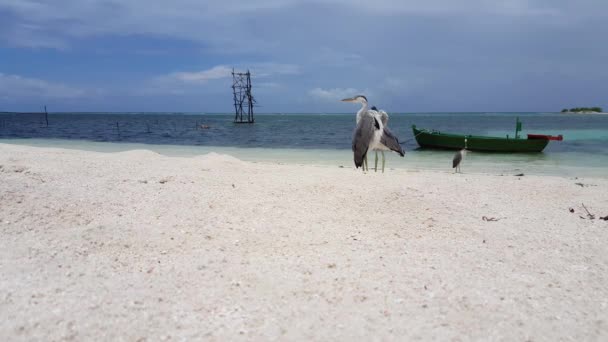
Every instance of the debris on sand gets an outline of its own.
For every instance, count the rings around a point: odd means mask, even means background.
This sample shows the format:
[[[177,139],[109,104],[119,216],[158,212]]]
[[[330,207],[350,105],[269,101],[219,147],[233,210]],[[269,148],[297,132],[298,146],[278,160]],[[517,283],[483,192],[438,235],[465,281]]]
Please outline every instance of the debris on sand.
[[[484,221],[491,222],[495,222],[500,220],[503,218],[496,218],[492,217],[482,216],[482,220]]]
[[[583,202],[582,205],[583,207],[587,213],[589,219],[595,219],[595,215],[591,214],[587,208],[585,206]]]
[[[586,184],[578,182],[579,183],[575,183],[575,185],[577,185],[581,187],[585,187],[598,186],[594,184]]]

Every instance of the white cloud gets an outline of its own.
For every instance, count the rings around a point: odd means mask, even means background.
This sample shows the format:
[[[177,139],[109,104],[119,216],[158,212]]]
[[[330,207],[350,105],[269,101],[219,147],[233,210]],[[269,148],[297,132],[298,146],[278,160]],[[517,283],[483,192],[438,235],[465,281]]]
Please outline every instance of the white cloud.
[[[205,94],[215,93],[229,89],[232,81],[232,66],[224,65],[217,65],[205,70],[193,71],[179,71],[157,76],[150,79],[132,92],[136,95],[154,95],[161,94],[184,95],[207,93]],[[300,73],[300,69],[297,65],[266,62],[268,63],[239,63],[234,66],[235,72],[243,72],[249,69],[252,75],[254,89],[262,90],[281,89],[281,84],[276,79],[284,76],[288,77]],[[263,79],[259,83],[257,79]]]
[[[511,0],[502,2],[490,0],[463,0],[459,1],[447,0],[429,0],[425,1],[411,0],[378,0],[374,1],[362,0],[331,0],[332,3],[347,6],[372,13],[397,14],[435,15],[456,14],[468,13],[479,14],[494,14],[511,16],[530,15],[554,15],[559,13],[556,9],[536,6],[534,0]]]
[[[539,6],[534,0],[511,0],[502,2],[485,0],[430,0],[422,2],[417,0],[325,0],[258,0],[249,2],[238,0],[175,0],[169,4],[165,1],[125,0],[100,0],[96,1],[76,0],[57,0],[47,3],[36,0],[1,0],[0,10],[15,14],[15,20],[5,20],[0,31],[0,38],[14,44],[32,46],[64,48],[70,39],[109,34],[124,35],[152,35],[204,42],[209,48],[234,49],[247,49],[269,47],[280,48],[275,41],[264,41],[249,24],[251,16],[266,13],[272,15],[277,11],[294,10],[288,15],[296,15],[303,8],[330,8],[363,13],[367,15],[455,15],[470,14],[520,16],[553,16],[563,13],[554,5]],[[579,9],[568,14],[571,19],[577,15],[592,15],[598,10],[590,11],[594,7],[580,5]]]
[[[92,14],[123,13],[122,17],[106,18],[112,21],[138,15],[164,17],[170,20],[177,17],[188,18],[196,17],[201,18],[212,18],[225,15],[243,14],[247,15],[253,12],[271,11],[300,6],[313,6],[321,4],[337,8],[388,13],[444,13],[455,12],[498,13],[507,15],[534,14],[546,14],[555,13],[555,9],[546,5],[541,7],[536,0],[512,0],[501,2],[490,0],[429,0],[422,2],[418,0],[378,0],[374,1],[364,0],[270,0],[243,1],[239,0],[174,0],[170,5],[161,0],[124,0],[120,1],[110,0],[87,1],[83,0],[57,0],[50,4],[43,3],[38,0],[3,0],[0,7],[20,13],[29,13],[31,18],[37,20],[64,20],[75,19],[74,13],[86,14],[90,17],[81,17],[80,22],[89,19]],[[152,22],[150,26],[157,25],[163,22]]]
[[[27,98],[31,97],[52,98],[63,99],[78,98],[83,96],[87,93],[83,90],[71,87],[63,84],[50,82],[40,79],[23,77],[18,75],[9,75],[0,73],[0,93],[6,98]]]
[[[164,82],[199,83],[205,83],[209,81],[230,78],[232,77],[232,67],[224,65],[218,65],[209,69],[200,71],[184,71],[174,72],[157,77],[156,81]],[[240,64],[234,68],[236,72],[243,72],[249,69],[253,77],[266,78],[282,75],[294,75],[300,73],[300,69],[297,65],[274,63],[253,63],[248,67],[244,64]]]
[[[290,64],[286,64],[267,62],[269,63],[255,63],[248,67],[246,65],[236,68],[243,70],[247,68],[251,71],[252,76],[259,77],[269,77],[279,75],[296,75],[300,73],[300,67],[296,65]]]
[[[338,101],[342,99],[352,97],[356,95],[365,95],[369,94],[369,91],[362,91],[352,88],[339,88],[325,89],[318,87],[309,91],[309,95],[315,99],[319,100],[328,101]]]
[[[203,82],[217,79],[226,78],[231,76],[232,69],[226,66],[220,65],[207,70],[200,71],[194,72],[175,72],[168,75],[169,78],[185,82]]]

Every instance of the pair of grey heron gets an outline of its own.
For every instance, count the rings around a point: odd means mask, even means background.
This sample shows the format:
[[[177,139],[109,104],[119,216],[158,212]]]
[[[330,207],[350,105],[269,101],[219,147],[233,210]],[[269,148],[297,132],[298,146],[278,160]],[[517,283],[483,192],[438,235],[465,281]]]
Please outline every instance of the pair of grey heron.
[[[360,103],[363,107],[357,112],[356,121],[356,127],[353,135],[352,144],[352,148],[354,155],[354,161],[356,168],[361,167],[363,171],[368,171],[367,154],[370,150],[375,151],[375,171],[377,171],[378,157],[378,150],[382,155],[382,172],[384,172],[385,162],[385,158],[384,151],[396,151],[402,158],[406,152],[402,148],[397,137],[388,129],[388,114],[382,110],[377,110],[374,106],[369,110],[367,98],[361,94],[354,97],[343,99],[342,102],[349,102]]]
[[[367,98],[363,95],[358,95],[354,97],[343,99],[342,102],[349,102],[360,103],[363,107],[357,112],[356,121],[356,127],[353,134],[352,147],[354,155],[354,161],[356,168],[361,167],[363,171],[369,171],[367,160],[367,153],[371,150],[375,151],[375,171],[377,171],[378,155],[377,151],[381,151],[382,157],[382,172],[384,172],[385,164],[385,158],[384,151],[395,151],[403,158],[405,153],[397,137],[388,129],[388,115],[384,110],[379,110],[375,107],[369,109]],[[456,152],[453,158],[452,166],[457,173],[461,172],[460,165],[467,152],[467,139],[464,140],[465,145],[463,149]]]

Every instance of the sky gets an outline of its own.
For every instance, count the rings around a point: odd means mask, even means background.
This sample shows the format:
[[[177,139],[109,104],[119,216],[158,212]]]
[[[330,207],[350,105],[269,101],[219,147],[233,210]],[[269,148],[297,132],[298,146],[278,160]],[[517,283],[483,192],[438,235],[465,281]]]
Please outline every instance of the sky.
[[[594,106],[608,107],[608,30],[605,20],[608,9],[607,0],[425,0],[243,0],[0,0],[0,111],[34,111],[48,105],[50,111],[147,111],[232,112],[231,69],[251,70],[258,112],[315,113],[354,112],[353,104],[338,102],[342,98],[364,93],[372,104],[391,112],[484,111],[557,111],[567,107]]]

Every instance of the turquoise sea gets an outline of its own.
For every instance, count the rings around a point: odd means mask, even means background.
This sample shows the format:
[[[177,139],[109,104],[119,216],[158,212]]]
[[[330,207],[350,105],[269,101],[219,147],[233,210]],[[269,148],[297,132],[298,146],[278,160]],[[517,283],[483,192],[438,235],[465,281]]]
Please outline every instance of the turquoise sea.
[[[243,160],[343,166],[352,168],[351,136],[355,123],[355,114],[256,114],[256,124],[234,124],[231,114],[179,113],[49,113],[49,127],[41,114],[0,114],[0,143],[7,143],[80,149],[111,152],[133,149],[147,149],[168,155],[189,156],[213,152],[230,154]],[[391,113],[389,124],[392,131],[405,143],[406,155],[403,159],[392,153],[387,159],[387,168],[427,169],[451,171],[452,151],[419,150],[413,137],[411,125],[447,132],[498,136],[513,136],[517,116],[523,122],[523,134],[531,133],[563,135],[564,141],[552,141],[543,153],[525,154],[507,154],[469,153],[463,167],[463,172],[502,174],[552,174],[576,177],[608,177],[608,115],[586,115],[551,113]],[[209,129],[196,128],[203,124]]]

